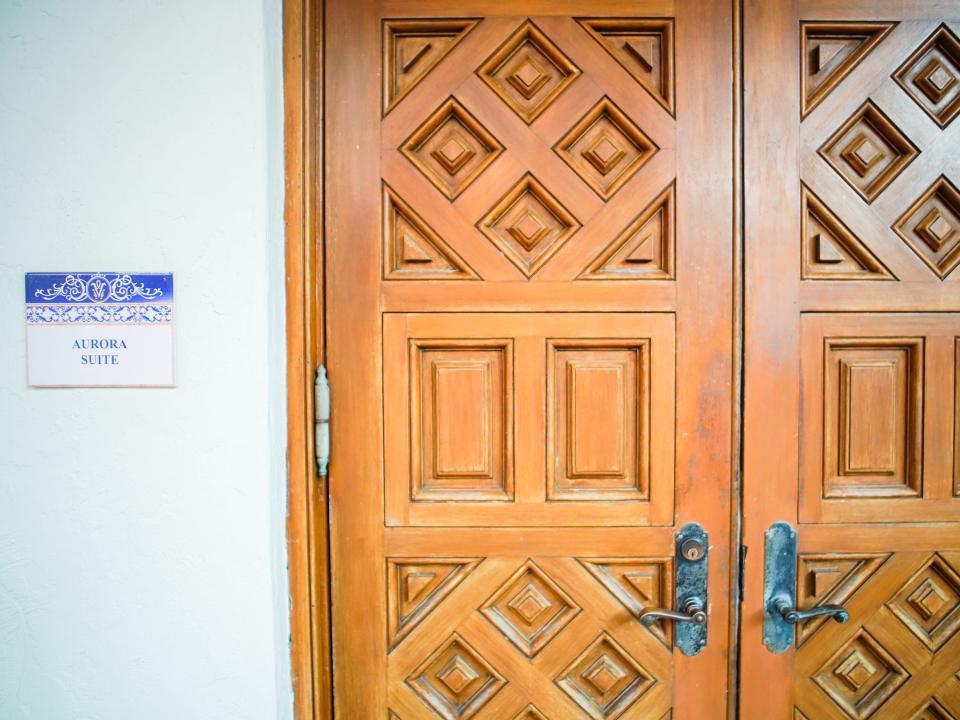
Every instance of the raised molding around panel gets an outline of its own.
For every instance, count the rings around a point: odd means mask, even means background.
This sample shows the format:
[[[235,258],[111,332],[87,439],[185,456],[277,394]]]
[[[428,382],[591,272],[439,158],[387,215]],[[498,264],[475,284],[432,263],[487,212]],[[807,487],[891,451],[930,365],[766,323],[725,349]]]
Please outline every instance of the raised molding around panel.
[[[801,82],[802,116],[806,116],[881,42],[897,23],[893,22],[801,22]]]
[[[577,22],[628,72],[672,115],[674,115],[674,21],[670,18],[576,18]]]
[[[450,97],[434,111],[414,133],[400,147],[401,153],[450,200],[455,199],[505,150],[498,140],[454,97]]]
[[[649,500],[651,427],[650,416],[650,339],[632,339],[628,340],[547,340],[548,427],[547,432],[547,497],[551,500]]]
[[[960,111],[960,41],[946,24],[941,24],[901,66],[892,77],[914,101],[942,128],[950,124]]]
[[[944,176],[940,176],[903,214],[894,224],[892,228],[929,268],[943,281],[960,263],[960,191]]]
[[[501,690],[507,685],[507,681],[473,648],[458,633],[454,634],[418,667],[405,681],[428,707],[445,720],[466,720],[476,714]]]
[[[475,568],[484,558],[454,558],[429,557],[425,558],[387,558],[387,573],[388,643],[391,651],[445,599]]]
[[[824,402],[823,493],[825,498],[881,498],[918,497],[922,495],[923,399],[923,338],[829,338],[825,340],[824,361]]]
[[[477,227],[528,279],[534,276],[580,228],[582,224],[547,189],[544,185],[528,172],[478,221]]]
[[[383,197],[384,280],[476,280],[480,277],[394,190],[384,183]]]
[[[580,613],[581,609],[568,594],[535,563],[528,559],[496,592],[480,609],[480,613],[515,646],[528,657],[533,658],[552,640]]]
[[[554,147],[555,152],[604,200],[608,200],[644,165],[655,155],[659,148],[609,97],[603,96],[563,137]]]
[[[382,28],[383,60],[383,114],[387,114],[478,24],[479,18],[445,19],[384,19]]]
[[[658,280],[675,279],[675,183],[670,183],[647,207],[642,210],[577,278],[583,280]]]
[[[671,558],[591,558],[577,557],[577,561],[599,582],[636,618],[646,609],[652,608],[673,607],[673,566]],[[656,622],[647,630],[669,649],[672,645],[672,623]]]
[[[477,75],[528,125],[541,115],[558,96],[574,82],[581,72],[573,63],[546,35],[534,22],[527,20],[511,34],[491,56],[476,71]]]
[[[871,203],[921,152],[910,140],[880,109],[874,102],[868,99],[824,144],[817,152],[866,202]]]
[[[411,501],[505,501],[513,498],[513,396],[512,343],[508,340],[412,340],[410,350]]]
[[[801,277],[805,280],[897,280],[895,276],[841,220],[806,186],[802,184],[801,211],[801,226],[802,260]]]

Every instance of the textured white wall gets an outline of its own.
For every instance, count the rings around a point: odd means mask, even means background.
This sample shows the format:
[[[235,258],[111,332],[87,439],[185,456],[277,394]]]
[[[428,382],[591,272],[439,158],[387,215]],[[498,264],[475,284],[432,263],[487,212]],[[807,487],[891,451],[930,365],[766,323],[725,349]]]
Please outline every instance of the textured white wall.
[[[0,717],[5,720],[264,719],[292,717],[288,656],[287,585],[283,523],[285,507],[283,350],[281,0],[0,0]],[[23,272],[66,270],[175,271],[179,387],[173,390],[32,390],[25,388]]]

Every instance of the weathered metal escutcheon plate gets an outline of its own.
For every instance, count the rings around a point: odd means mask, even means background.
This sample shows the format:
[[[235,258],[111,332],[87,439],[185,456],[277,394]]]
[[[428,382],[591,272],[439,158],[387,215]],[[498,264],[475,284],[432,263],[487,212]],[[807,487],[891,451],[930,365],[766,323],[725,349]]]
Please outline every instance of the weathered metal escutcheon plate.
[[[791,605],[795,606],[795,594],[797,575],[797,550],[796,533],[788,523],[782,521],[773,524],[765,533],[764,581],[764,613],[763,636],[764,645],[772,652],[778,654],[786,651],[792,646],[794,639],[794,626],[786,621],[782,615],[774,606],[773,599],[779,596],[785,596],[791,598]]]
[[[682,608],[690,598],[701,598],[704,610],[708,610],[707,578],[708,536],[703,527],[696,523],[686,524],[677,534],[675,542],[676,552],[676,608]],[[709,618],[708,612],[708,620],[702,624],[686,622],[676,623],[674,628],[675,646],[686,656],[695,656],[706,646]]]

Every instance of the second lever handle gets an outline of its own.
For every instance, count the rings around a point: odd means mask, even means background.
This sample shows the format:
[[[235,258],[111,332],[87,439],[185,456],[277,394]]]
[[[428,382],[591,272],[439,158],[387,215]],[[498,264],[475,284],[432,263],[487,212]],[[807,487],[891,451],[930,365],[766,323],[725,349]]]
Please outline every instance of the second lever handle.
[[[800,610],[795,607],[791,598],[786,595],[778,595],[773,598],[772,603],[773,607],[783,618],[788,624],[797,624],[816,617],[826,616],[831,617],[838,623],[845,623],[849,618],[848,610],[839,605],[824,604],[807,610]]]
[[[683,604],[682,611],[677,611],[659,608],[644,611],[639,616],[639,620],[644,627],[650,627],[655,623],[661,620],[670,620],[676,622],[689,622],[703,625],[707,620],[705,605],[702,599],[695,597],[687,599]]]

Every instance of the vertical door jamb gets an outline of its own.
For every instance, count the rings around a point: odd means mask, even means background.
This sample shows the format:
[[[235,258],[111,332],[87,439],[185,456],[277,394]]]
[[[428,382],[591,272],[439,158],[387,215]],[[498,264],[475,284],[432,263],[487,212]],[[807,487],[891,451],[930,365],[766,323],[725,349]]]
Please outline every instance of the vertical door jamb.
[[[313,441],[313,381],[315,370],[325,357],[323,193],[323,104],[324,0],[283,0],[283,66],[284,100],[286,317],[287,381],[287,461],[288,465],[287,550],[290,597],[290,651],[295,717],[299,720],[324,720],[332,717],[327,493],[326,478],[317,477]]]

